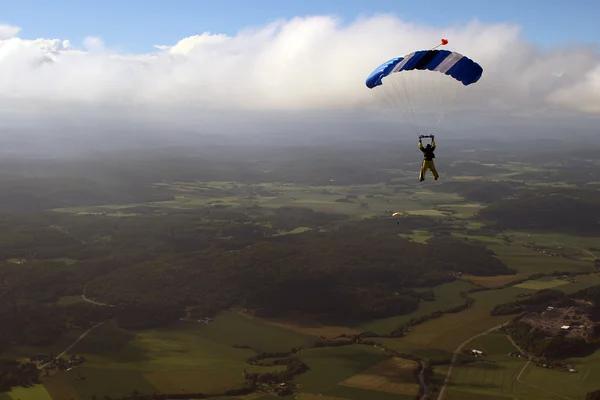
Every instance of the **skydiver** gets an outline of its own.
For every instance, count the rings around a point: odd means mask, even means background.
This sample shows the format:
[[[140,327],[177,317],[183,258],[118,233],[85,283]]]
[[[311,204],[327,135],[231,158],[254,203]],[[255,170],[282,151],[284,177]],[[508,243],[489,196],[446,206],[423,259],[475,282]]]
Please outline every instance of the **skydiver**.
[[[420,182],[424,181],[427,169],[431,170],[435,180],[437,180],[439,176],[435,168],[433,159],[435,158],[434,150],[436,149],[436,145],[434,139],[434,135],[428,136],[424,136],[419,136],[418,145],[419,149],[424,153],[424,157],[420,171],[419,178]],[[423,149],[422,142],[422,137],[431,137],[431,144],[427,144]]]

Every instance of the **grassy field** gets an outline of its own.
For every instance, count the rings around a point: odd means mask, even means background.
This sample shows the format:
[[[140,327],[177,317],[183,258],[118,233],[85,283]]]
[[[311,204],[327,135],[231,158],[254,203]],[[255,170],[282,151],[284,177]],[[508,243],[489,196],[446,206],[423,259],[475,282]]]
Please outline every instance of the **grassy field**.
[[[383,183],[368,185],[330,186],[318,186],[282,183],[243,184],[232,182],[174,182],[169,184],[161,183],[153,186],[174,194],[174,200],[144,204],[162,208],[189,208],[204,207],[216,204],[233,207],[244,207],[250,205],[259,205],[265,207],[300,206],[312,208],[317,211],[346,213],[357,217],[365,217],[377,215],[387,215],[398,210],[417,215],[446,216],[451,212],[435,208],[440,204],[450,207],[458,206],[465,201],[459,196],[451,193],[440,193],[422,189],[417,191],[409,190],[399,193],[394,192],[395,186]],[[135,215],[119,210],[143,204],[134,203],[132,204],[114,204],[84,207],[71,207],[55,209],[52,211],[79,214],[103,214],[109,216],[121,217]],[[347,202],[335,202],[350,195],[357,197]],[[260,190],[268,191],[267,195],[259,196]],[[366,208],[361,206],[360,202],[369,203]],[[462,208],[471,209],[472,205],[466,204]]]
[[[416,396],[419,391],[419,384],[414,372],[419,370],[420,366],[418,362],[401,358],[390,358],[375,365],[370,368],[339,383],[339,385],[355,388],[385,392],[395,394],[403,394],[411,396]]]
[[[516,352],[518,351],[505,334],[498,332],[492,332],[492,333],[476,338],[469,342],[468,347],[477,349],[485,352],[489,356],[494,356],[496,361],[500,359],[504,361],[512,360],[506,355],[510,352]]]
[[[299,355],[302,360],[309,366],[310,370],[304,374],[298,376],[296,382],[302,385],[302,392],[319,393],[327,394],[330,389],[339,383],[365,370],[387,358],[386,354],[379,349],[372,347],[361,345],[346,346],[333,348],[319,348],[302,351]]]
[[[80,295],[75,295],[71,296],[64,296],[59,299],[56,304],[58,305],[62,305],[66,306],[78,303],[80,303],[84,302],[84,301]]]
[[[552,257],[541,253],[533,249],[524,247],[518,243],[511,243],[510,245],[500,244],[488,244],[487,247],[496,252],[498,259],[505,263],[508,267],[516,269],[520,275],[528,275],[540,273],[550,273],[554,271],[565,271],[583,273],[588,273],[594,271],[593,264],[590,260],[580,259],[570,259],[562,257]]]
[[[479,333],[510,320],[512,316],[491,316],[488,309],[481,307],[474,307],[455,314],[448,314],[416,326],[411,329],[406,336],[400,339],[413,345],[422,346],[449,352],[453,352],[460,344]]]
[[[424,359],[429,359],[437,361],[448,360],[452,359],[452,352],[427,346],[428,345],[422,346],[408,342],[402,338],[372,338],[373,341],[383,344],[403,353],[415,355]]]
[[[52,398],[46,389],[43,385],[35,385],[28,388],[18,387],[14,388],[3,396],[0,395],[0,400],[52,400]]]
[[[535,280],[531,280],[523,282],[514,286],[519,288],[535,290],[536,291],[546,289],[553,289],[567,284],[570,282],[567,280],[553,278],[549,277],[539,279]]]
[[[316,337],[280,327],[273,324],[266,323],[258,319],[245,317],[236,312],[231,311],[220,314],[211,324],[188,324],[185,329],[191,332],[195,332],[202,337],[228,346],[239,345],[247,345],[259,351],[266,351],[273,352],[288,351],[293,348],[312,345],[315,341]]]
[[[259,320],[261,324],[266,323],[275,327],[294,331],[305,335],[312,336],[313,341],[318,337],[334,338],[343,334],[352,335],[361,333],[361,331],[351,327],[327,325],[320,322],[313,316],[301,314],[291,314],[285,317],[275,318],[258,318],[242,312],[238,313],[245,318]]]
[[[511,398],[530,394],[518,383],[517,378],[526,361],[509,357],[507,352],[518,351],[504,334],[489,334],[475,339],[468,343],[467,348],[473,348],[487,352],[487,356],[473,363],[454,367],[448,389],[454,394],[448,398],[475,398],[479,396],[506,397]],[[471,396],[459,397],[464,393],[470,393]]]
[[[257,369],[268,371],[266,367],[251,367],[244,362],[253,352],[232,345],[248,345],[264,351],[286,351],[292,348],[310,344],[319,336],[332,337],[369,331],[386,334],[410,320],[460,305],[465,301],[459,294],[478,285],[493,289],[532,274],[566,271],[581,273],[576,283],[549,278],[530,280],[511,287],[474,293],[475,304],[469,309],[430,320],[414,327],[402,338],[380,338],[375,340],[400,351],[435,360],[449,359],[458,346],[478,334],[509,320],[511,316],[490,316],[490,310],[496,305],[516,300],[518,295],[551,287],[569,293],[600,283],[593,262],[600,255],[594,248],[600,239],[527,232],[507,232],[497,235],[482,228],[486,225],[476,214],[484,205],[466,200],[457,194],[433,191],[406,184],[406,180],[415,180],[413,175],[404,178],[399,176],[390,184],[319,186],[282,183],[243,184],[234,182],[175,182],[154,185],[175,195],[175,200],[145,204],[160,208],[191,208],[221,205],[236,207],[259,205],[263,207],[299,206],[320,211],[346,213],[355,218],[388,215],[397,211],[443,219],[454,226],[452,236],[483,244],[495,252],[498,259],[517,271],[516,275],[485,277],[464,275],[461,280],[434,287],[435,301],[421,302],[417,311],[407,315],[378,320],[352,327],[326,326],[304,315],[274,320],[263,320],[232,311],[222,314],[211,324],[182,324],[175,329],[154,330],[135,333],[126,332],[109,325],[98,329],[73,349],[73,353],[85,355],[89,360],[83,367],[48,378],[44,386],[54,399],[88,400],[94,395],[130,395],[132,391],[215,392],[242,385],[242,371]],[[571,361],[581,373],[566,374],[528,366],[517,381],[526,362],[505,355],[514,347],[502,334],[489,334],[473,340],[468,346],[486,351],[489,356],[483,361],[455,368],[445,400],[550,399],[567,398],[579,400],[600,381],[600,354]],[[304,350],[299,354],[311,369],[295,379],[301,386],[299,400],[363,400],[414,399],[415,387],[414,377],[377,348],[355,345],[341,347]],[[140,204],[112,205],[59,209],[55,211],[83,214],[98,213],[118,217],[133,216],[124,209]],[[424,244],[433,234],[427,230],[414,230],[408,237]],[[76,296],[60,298],[59,304],[70,304],[80,301]],[[514,174],[523,172],[523,164],[506,165]],[[301,233],[309,229],[303,225],[279,234]],[[502,172],[489,179],[510,179],[510,173]],[[453,176],[457,180],[478,180],[479,176]],[[446,366],[436,367],[436,373],[442,380]],[[18,349],[19,356],[31,355],[32,349]],[[71,340],[81,333],[73,330],[65,341]],[[56,353],[66,346],[62,343],[50,350]]]
[[[587,392],[597,389],[600,381],[600,351],[586,358],[568,360],[580,373],[566,373],[537,367],[523,360],[511,358],[507,353],[516,350],[504,334],[494,333],[477,338],[470,342],[467,347],[485,351],[487,356],[475,363],[454,367],[452,376],[449,386],[449,394],[446,399],[470,399],[480,398],[485,399],[510,398],[537,399],[541,400],[562,398],[566,399],[583,400]]]
[[[460,292],[467,291],[475,286],[467,282],[459,281],[454,281],[433,288],[436,298],[434,301],[429,301],[421,302],[417,311],[407,315],[400,316],[378,320],[355,327],[358,331],[370,331],[382,334],[388,334],[401,325],[407,322],[411,319],[420,317],[431,314],[434,312],[455,307],[463,304],[465,300],[460,296]]]
[[[243,370],[265,372],[282,369],[284,367],[260,367],[246,364],[245,360],[255,353],[250,350],[231,347],[233,343],[245,343],[273,350],[285,350],[306,340],[303,335],[278,328],[247,319],[232,313],[210,325],[198,324],[183,324],[175,328],[146,331],[135,333],[122,330],[110,323],[93,331],[71,350],[71,354],[84,355],[87,361],[84,365],[67,372],[61,372],[45,379],[44,386],[54,399],[70,398],[86,400],[107,395],[115,397],[129,395],[135,391],[142,393],[181,393],[192,392],[215,393],[243,386]]]
[[[489,276],[478,276],[463,274],[461,277],[462,280],[469,281],[473,282],[474,284],[482,286],[488,288],[497,288],[516,280],[520,278],[520,275],[511,275]]]
[[[578,400],[583,400],[587,392],[600,389],[600,350],[595,353],[585,358],[573,358],[566,361],[579,371],[578,373],[567,373],[530,366],[523,373],[522,380],[526,384],[542,388],[567,397]]]
[[[374,347],[361,345],[352,345],[334,348],[320,348],[303,351],[300,354],[301,359],[310,367],[309,371],[297,377],[296,381],[300,386],[300,392],[315,395],[320,395],[352,400],[368,399],[379,400],[397,399],[404,400],[413,399],[414,396],[398,393],[392,393],[379,390],[371,390],[380,385],[387,385],[387,388],[394,386],[386,381],[386,370],[381,368],[382,362],[386,362],[387,355],[382,351]],[[409,378],[404,370],[401,378],[403,390],[410,390],[412,386],[404,386]],[[341,383],[345,383],[355,384],[354,388]],[[365,374],[377,376],[367,378]],[[363,387],[356,387],[357,381]],[[364,388],[368,384],[368,388]]]

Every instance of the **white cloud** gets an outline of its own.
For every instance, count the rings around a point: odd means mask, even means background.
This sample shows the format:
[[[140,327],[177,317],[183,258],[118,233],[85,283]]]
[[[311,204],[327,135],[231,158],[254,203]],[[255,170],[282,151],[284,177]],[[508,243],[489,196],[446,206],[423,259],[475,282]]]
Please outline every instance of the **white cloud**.
[[[600,114],[600,56],[594,47],[560,47],[544,50],[524,41],[517,26],[509,24],[488,25],[475,21],[442,29],[406,22],[390,15],[380,15],[344,24],[328,15],[277,21],[263,27],[244,30],[234,36],[206,33],[185,38],[170,46],[156,44],[157,52],[145,54],[121,54],[106,48],[100,38],[90,36],[83,41],[84,49],[75,49],[68,40],[48,39],[26,40],[16,37],[19,27],[0,26],[0,108],[5,112],[36,114],[50,109],[73,113],[86,105],[99,112],[135,110],[143,115],[179,110],[178,118],[199,114],[199,110],[229,109],[260,110],[335,110],[368,108],[378,104],[373,92],[365,87],[366,76],[387,59],[434,46],[442,36],[450,39],[449,49],[460,52],[479,62],[485,68],[481,81],[468,88],[467,104],[473,112],[506,114],[518,111],[519,115],[556,115],[561,112]],[[377,88],[381,103],[383,92]]]
[[[4,40],[5,39],[10,38],[16,35],[20,32],[21,28],[20,27],[3,24],[0,24],[0,40]]]
[[[83,41],[83,45],[86,50],[90,52],[100,52],[104,50],[105,48],[103,40],[101,38],[93,36],[86,36]]]

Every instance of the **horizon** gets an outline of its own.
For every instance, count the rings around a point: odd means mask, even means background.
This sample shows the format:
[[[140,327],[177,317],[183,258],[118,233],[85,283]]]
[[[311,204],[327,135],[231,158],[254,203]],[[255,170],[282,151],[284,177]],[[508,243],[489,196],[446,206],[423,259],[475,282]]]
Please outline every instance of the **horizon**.
[[[197,138],[199,134],[256,135],[297,135],[310,130],[310,135],[375,135],[397,130],[403,138],[413,138],[423,129],[432,129],[450,138],[473,130],[490,136],[527,130],[550,137],[594,131],[600,120],[600,47],[593,16],[600,3],[581,0],[565,6],[554,1],[537,8],[533,2],[514,1],[475,7],[472,0],[455,2],[441,13],[431,11],[446,6],[444,2],[399,4],[381,0],[367,7],[358,2],[306,2],[267,7],[278,3],[265,1],[249,6],[233,1],[205,4],[180,1],[167,6],[154,2],[129,2],[116,8],[116,2],[85,2],[64,1],[57,6],[24,1],[6,8],[0,28],[0,112],[5,133],[0,136],[1,142],[13,135],[49,141],[81,136],[93,141],[110,140],[109,131],[119,131],[133,141],[142,137],[169,140]],[[368,89],[364,82],[369,73],[388,59],[435,46],[442,37],[450,39],[445,49],[458,52],[478,62],[484,69],[481,81],[460,90],[460,99],[450,97],[446,100],[425,93],[416,107],[410,98],[410,113],[403,97],[392,98],[392,111],[382,88]],[[445,117],[437,123],[423,112],[434,112]],[[421,117],[416,130],[405,115]],[[543,11],[545,22],[535,21]],[[453,79],[439,80],[452,86]],[[156,131],[169,130],[169,136]]]

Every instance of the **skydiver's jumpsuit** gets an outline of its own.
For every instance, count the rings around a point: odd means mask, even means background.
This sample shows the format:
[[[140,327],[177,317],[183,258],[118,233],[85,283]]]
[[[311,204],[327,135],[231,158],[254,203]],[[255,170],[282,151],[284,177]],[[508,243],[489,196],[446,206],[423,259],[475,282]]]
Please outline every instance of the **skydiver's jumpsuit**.
[[[419,149],[424,153],[424,159],[420,171],[419,177],[419,181],[424,181],[427,169],[431,170],[435,180],[437,180],[439,176],[435,168],[433,158],[435,158],[434,151],[436,147],[435,141],[432,138],[431,147],[429,150],[423,147],[420,139],[418,145]]]

